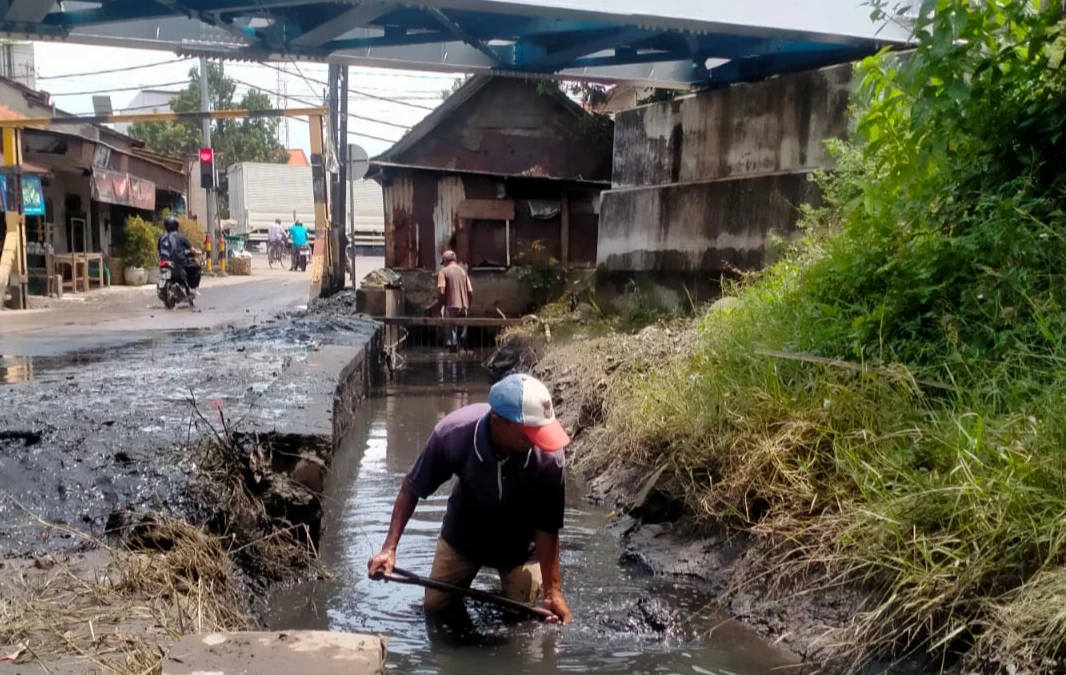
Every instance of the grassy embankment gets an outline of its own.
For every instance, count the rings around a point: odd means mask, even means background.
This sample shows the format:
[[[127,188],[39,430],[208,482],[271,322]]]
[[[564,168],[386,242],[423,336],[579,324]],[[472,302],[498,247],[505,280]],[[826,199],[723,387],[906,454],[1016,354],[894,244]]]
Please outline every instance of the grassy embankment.
[[[821,179],[828,204],[806,214],[807,236],[784,261],[735,287],[736,305],[698,321],[698,340],[668,369],[625,379],[612,396],[602,439],[583,460],[593,467],[622,459],[653,469],[666,464],[684,486],[687,505],[706,520],[751,532],[770,545],[772,574],[778,577],[816,573],[823,583],[858,583],[871,590],[876,606],[856,618],[840,642],[851,656],[926,650],[939,657],[961,656],[970,663],[1000,663],[1039,673],[1061,669],[1066,633],[1066,262],[1066,94],[1060,9],[1038,13],[1031,2],[983,3],[945,0],[923,3],[918,51],[905,62],[882,56],[862,64],[863,83],[855,145],[837,144],[838,171]],[[774,352],[811,355],[847,365],[796,360]]]

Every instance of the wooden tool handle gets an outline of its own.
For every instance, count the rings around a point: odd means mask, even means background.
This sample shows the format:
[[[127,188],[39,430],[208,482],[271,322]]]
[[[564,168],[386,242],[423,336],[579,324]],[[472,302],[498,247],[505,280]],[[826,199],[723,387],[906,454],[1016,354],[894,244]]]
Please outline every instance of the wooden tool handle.
[[[550,620],[555,619],[556,615],[545,609],[510,599],[491,593],[435,580],[429,579],[400,568],[394,568],[393,573],[389,575],[377,575],[375,579],[402,584],[415,585],[430,589],[470,598],[477,601],[490,603],[509,609],[543,620]]]

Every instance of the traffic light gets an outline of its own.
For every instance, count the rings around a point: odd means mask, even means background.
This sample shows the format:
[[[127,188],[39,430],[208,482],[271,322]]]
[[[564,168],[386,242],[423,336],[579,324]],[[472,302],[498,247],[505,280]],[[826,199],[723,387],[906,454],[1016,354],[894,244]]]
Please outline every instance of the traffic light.
[[[200,179],[201,187],[205,189],[215,189],[214,156],[213,149],[209,148],[202,148],[199,153],[200,167]]]

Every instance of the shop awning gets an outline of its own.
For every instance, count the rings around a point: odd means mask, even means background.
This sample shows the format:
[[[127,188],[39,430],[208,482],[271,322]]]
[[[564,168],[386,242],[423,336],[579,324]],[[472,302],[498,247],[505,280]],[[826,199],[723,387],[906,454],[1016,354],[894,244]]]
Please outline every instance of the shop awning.
[[[155,183],[124,173],[115,172],[102,169],[93,169],[92,178],[92,199],[99,202],[121,205],[147,211],[154,211],[156,202],[156,187]]]

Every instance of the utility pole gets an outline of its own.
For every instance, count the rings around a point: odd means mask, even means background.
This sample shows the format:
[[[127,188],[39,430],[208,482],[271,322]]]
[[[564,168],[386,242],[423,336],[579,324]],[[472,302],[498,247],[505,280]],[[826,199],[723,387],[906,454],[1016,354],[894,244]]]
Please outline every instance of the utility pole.
[[[328,104],[330,115],[332,137],[328,140],[332,147],[338,162],[337,173],[331,176],[330,195],[332,209],[329,243],[333,256],[328,258],[330,266],[331,287],[330,292],[342,289],[345,284],[346,243],[347,239],[345,225],[347,218],[346,203],[347,147],[346,140],[347,118],[347,99],[348,93],[347,76],[348,68],[330,63],[328,71]]]
[[[341,219],[337,224],[338,238],[337,288],[342,289],[345,285],[345,269],[348,258],[347,249],[350,241],[347,235],[348,230],[346,226],[347,210],[344,197],[349,175],[349,163],[347,138],[349,99],[349,66],[343,65],[340,70],[338,99],[340,106],[338,113],[337,140],[338,157],[339,164],[338,191],[341,196],[341,205],[339,209]]]
[[[352,147],[344,141],[348,150],[346,159],[348,175],[347,177],[350,190],[349,207],[351,215],[351,219],[348,227],[349,239],[351,246],[351,255],[350,259],[351,269],[351,281],[353,290],[357,288],[356,269],[356,248],[355,244],[356,210],[355,172],[352,163]]]
[[[207,187],[206,192],[206,208],[207,224],[206,229],[211,239],[210,262],[212,271],[219,269],[219,250],[220,246],[219,229],[216,224],[216,212],[215,191],[213,187]],[[210,112],[210,107],[208,71],[208,60],[201,56],[199,66],[200,72],[201,112]],[[212,148],[211,131],[211,120],[205,117],[202,123],[203,148]]]

